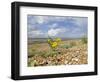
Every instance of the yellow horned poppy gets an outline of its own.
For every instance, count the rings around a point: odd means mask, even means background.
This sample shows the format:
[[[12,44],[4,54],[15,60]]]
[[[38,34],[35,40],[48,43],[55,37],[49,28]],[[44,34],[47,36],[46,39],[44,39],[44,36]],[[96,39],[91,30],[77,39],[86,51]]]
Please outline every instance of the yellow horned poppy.
[[[56,42],[52,42],[51,46],[52,48],[56,48],[58,45],[58,43]]]
[[[51,47],[52,48],[57,48],[59,44],[60,41],[61,43],[61,39],[60,38],[56,38],[55,40],[48,39],[48,43]]]
[[[57,42],[61,42],[61,39],[60,38],[56,38],[55,41]]]

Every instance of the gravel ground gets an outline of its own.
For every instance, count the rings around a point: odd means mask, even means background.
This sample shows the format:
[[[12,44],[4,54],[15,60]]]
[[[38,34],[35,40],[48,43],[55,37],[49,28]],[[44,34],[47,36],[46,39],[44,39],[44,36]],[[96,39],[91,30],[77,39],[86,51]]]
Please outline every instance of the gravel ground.
[[[30,62],[31,65],[29,66],[43,66],[58,65],[75,65],[88,64],[88,60],[87,62],[88,58],[87,49],[87,44],[82,44],[84,45],[75,46],[71,48],[65,49],[59,48],[58,50],[60,53],[56,55],[52,56],[44,57],[37,55],[32,56],[34,57],[28,58],[29,63],[30,61],[31,63]]]

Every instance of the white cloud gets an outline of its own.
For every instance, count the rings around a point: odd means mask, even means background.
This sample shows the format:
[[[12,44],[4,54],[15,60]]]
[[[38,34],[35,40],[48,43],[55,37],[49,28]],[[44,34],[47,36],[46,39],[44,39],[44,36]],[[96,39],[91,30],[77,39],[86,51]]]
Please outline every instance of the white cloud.
[[[72,18],[72,19],[74,22],[72,23],[74,23],[80,27],[80,28],[84,26],[82,25],[86,25],[88,21],[86,17],[82,18],[84,17],[74,18],[76,17]]]
[[[28,36],[33,38],[37,38],[46,37],[46,33],[45,33],[40,30],[34,30],[36,31],[32,31],[28,33]]]
[[[66,17],[62,16],[57,17],[51,18],[54,20],[55,19],[57,21],[62,21],[66,20]]]
[[[45,18],[42,16],[36,16],[36,22],[39,24],[41,24],[45,22]]]
[[[38,29],[39,28],[34,25],[30,25],[29,23],[28,28],[28,32],[29,32],[33,31],[38,30]]]
[[[46,16],[35,16],[35,21],[39,24],[41,24],[49,22],[55,19],[53,18],[52,20],[52,17]]]
[[[51,21],[62,21],[66,20],[66,17],[62,17],[50,16],[35,16],[35,21],[39,24],[47,23]]]
[[[66,32],[66,29],[64,28],[59,28],[55,29],[51,28],[53,29],[48,30],[48,35],[51,36],[57,36],[59,34]]]
[[[44,33],[42,31],[38,30],[37,31],[33,31],[31,32],[35,35],[42,35]]]

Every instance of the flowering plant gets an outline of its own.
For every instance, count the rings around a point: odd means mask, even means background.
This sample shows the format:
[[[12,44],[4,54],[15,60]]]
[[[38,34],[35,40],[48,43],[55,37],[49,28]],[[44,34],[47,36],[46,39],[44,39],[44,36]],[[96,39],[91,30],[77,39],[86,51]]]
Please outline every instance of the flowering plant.
[[[59,45],[61,41],[61,39],[59,38],[54,38],[56,39],[49,38],[48,41],[48,43],[52,49],[56,49]]]

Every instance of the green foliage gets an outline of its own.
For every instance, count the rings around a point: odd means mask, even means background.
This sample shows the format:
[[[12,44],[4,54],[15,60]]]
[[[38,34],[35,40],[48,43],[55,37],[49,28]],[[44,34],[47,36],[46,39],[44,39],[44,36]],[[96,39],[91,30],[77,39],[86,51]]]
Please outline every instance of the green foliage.
[[[66,48],[67,49],[72,47],[73,46],[69,45],[64,44],[64,45],[59,46],[62,48]]]
[[[29,60],[28,62],[28,66],[30,67],[31,66],[31,62]]]
[[[40,56],[45,57],[51,56],[51,57],[55,56],[59,54],[58,51],[51,50],[46,52],[42,55]]]
[[[34,54],[35,50],[29,49],[28,52],[28,57],[32,57]]]
[[[28,57],[30,58],[34,56],[38,56],[36,55],[40,56],[45,57],[51,56],[54,56],[60,53],[56,50],[52,50],[52,49],[48,51],[37,51],[33,50],[35,51],[30,50]]]
[[[87,43],[87,39],[88,38],[84,37],[82,38],[81,39],[82,43],[85,44]]]
[[[45,51],[40,51],[38,52],[37,52],[39,56],[46,57],[49,55],[45,53],[48,53]]]
[[[73,42],[67,43],[69,44],[64,44],[59,47],[63,48],[67,48],[65,49],[72,48],[74,46],[76,46],[76,43],[72,41]]]
[[[38,64],[39,63],[35,60],[30,60],[32,61],[28,61],[28,65],[29,67],[33,66],[37,66]]]

